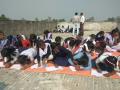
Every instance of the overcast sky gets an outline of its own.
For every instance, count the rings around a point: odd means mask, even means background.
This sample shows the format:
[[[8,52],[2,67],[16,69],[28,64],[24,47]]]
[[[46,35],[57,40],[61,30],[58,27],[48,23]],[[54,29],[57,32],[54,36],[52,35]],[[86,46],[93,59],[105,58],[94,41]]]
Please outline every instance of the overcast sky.
[[[81,13],[79,12],[84,12],[86,17],[89,17],[94,16],[97,20],[101,20],[105,19],[109,17],[113,17],[120,16],[120,0],[0,0],[0,14],[4,14],[10,18],[15,19],[20,19],[24,18],[30,20],[35,20],[36,16],[39,20],[47,18],[49,16],[53,18],[64,18],[68,20],[73,16],[75,12]]]

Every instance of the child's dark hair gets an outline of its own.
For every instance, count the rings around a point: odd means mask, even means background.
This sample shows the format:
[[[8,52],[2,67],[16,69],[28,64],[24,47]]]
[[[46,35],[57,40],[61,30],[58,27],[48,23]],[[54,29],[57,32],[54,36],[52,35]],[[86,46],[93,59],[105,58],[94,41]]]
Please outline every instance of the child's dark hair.
[[[30,34],[30,40],[29,38],[31,45],[32,47],[34,45],[35,46],[37,41],[37,37],[36,34]]]
[[[3,48],[1,52],[1,54],[3,58],[6,57],[8,58],[6,59],[8,59],[6,63],[8,63],[12,61],[13,59],[13,57],[11,57],[16,55],[15,49],[16,50],[15,48],[11,47],[5,47],[7,48]]]
[[[51,48],[52,50],[56,48],[58,45],[54,42],[51,43]]]
[[[117,58],[114,56],[110,56],[104,59],[104,63],[114,68],[117,66]]]
[[[83,56],[81,58],[77,59],[79,65],[81,65],[85,67],[89,66],[88,65],[89,59],[86,53],[83,52]]]
[[[20,55],[18,58],[17,62],[22,65],[30,64],[31,62],[29,58],[27,57],[29,56],[24,55]]]
[[[119,33],[119,29],[116,28],[112,30],[111,33],[112,34]]]
[[[88,46],[86,47],[84,44],[83,50],[86,51],[87,51],[87,48],[91,51],[90,52],[94,50],[95,48],[95,46],[92,41],[87,41],[85,44]]]
[[[58,36],[55,38],[55,40],[56,44],[61,45],[62,37]]]

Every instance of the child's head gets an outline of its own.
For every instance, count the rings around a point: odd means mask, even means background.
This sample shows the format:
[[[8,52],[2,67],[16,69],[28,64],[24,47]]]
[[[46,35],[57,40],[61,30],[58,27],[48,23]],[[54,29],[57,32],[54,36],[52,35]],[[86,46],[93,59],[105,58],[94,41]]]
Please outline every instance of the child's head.
[[[30,41],[35,42],[37,38],[38,37],[34,34],[30,34]]]
[[[59,51],[58,45],[54,42],[51,44],[51,46],[53,53],[58,53]]]
[[[96,34],[95,36],[95,34],[91,34],[90,36],[92,40],[95,39]]]
[[[83,56],[80,58],[74,61],[77,61],[79,65],[84,66],[82,67],[87,67],[88,65],[89,59],[87,55],[85,54],[87,53],[83,53]]]
[[[62,37],[58,36],[55,38],[55,42],[59,45],[61,45]]]
[[[120,35],[119,37],[119,30],[117,29],[113,29],[111,32],[112,37],[116,39],[119,39]]]
[[[3,57],[5,63],[10,63],[15,59],[16,53],[16,49],[12,47],[6,47],[8,48],[3,48],[1,52],[1,56]]]
[[[84,44],[83,49],[85,52],[90,52],[94,51],[95,47],[95,46],[92,41],[88,41]]]
[[[20,55],[18,58],[17,62],[23,66],[29,64],[31,64],[31,61],[29,57],[25,55]]]
[[[104,59],[104,63],[114,68],[117,66],[117,58],[113,56],[110,56]]]
[[[0,31],[0,39],[1,41],[4,37],[4,32]]]
[[[45,42],[42,40],[40,40],[39,43],[39,48],[44,49],[45,49]]]
[[[106,48],[106,42],[102,41],[101,42],[97,41],[95,46],[95,50],[99,53],[105,52],[104,51]]]

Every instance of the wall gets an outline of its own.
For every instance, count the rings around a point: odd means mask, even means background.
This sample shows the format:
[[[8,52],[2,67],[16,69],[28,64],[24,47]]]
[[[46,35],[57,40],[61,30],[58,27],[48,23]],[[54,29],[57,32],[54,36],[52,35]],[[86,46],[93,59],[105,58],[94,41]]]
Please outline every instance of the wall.
[[[57,25],[58,24],[54,22],[43,22],[35,21],[37,22],[33,21],[25,21],[16,20],[12,21],[0,21],[0,31],[4,31],[4,32],[6,35],[11,34],[19,34],[19,33],[28,35],[32,33],[38,34],[38,35],[43,33],[43,31],[47,29],[53,31],[51,30],[55,30],[55,28]],[[106,31],[110,31],[115,28],[117,27],[117,23],[115,22],[86,22],[84,28],[86,29],[84,30],[93,31],[99,31],[101,30]],[[57,23],[59,24],[67,24],[64,22],[62,23]],[[68,25],[70,24],[69,22]]]
[[[38,35],[42,33],[43,33],[43,31],[47,29],[50,30],[54,30],[57,24],[58,23],[53,22],[47,23],[49,22],[45,22],[33,21],[24,21],[17,20],[13,21],[0,21],[0,29],[2,32],[3,30],[6,35],[11,34],[16,34],[20,33],[23,34],[21,33],[28,35],[32,33],[38,34]]]

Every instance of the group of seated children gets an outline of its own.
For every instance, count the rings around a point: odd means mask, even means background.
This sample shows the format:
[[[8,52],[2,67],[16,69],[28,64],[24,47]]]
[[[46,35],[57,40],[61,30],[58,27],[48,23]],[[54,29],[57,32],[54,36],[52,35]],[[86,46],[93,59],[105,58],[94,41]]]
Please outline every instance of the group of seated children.
[[[108,77],[115,74],[116,72],[120,72],[120,56],[114,56],[113,57],[112,52],[119,52],[120,50],[120,32],[117,27],[115,30],[114,28],[111,32],[107,33],[106,33],[103,31],[98,32],[95,36],[95,34],[91,34],[90,36],[85,39],[81,33],[74,38],[75,37],[67,37],[62,43],[62,37],[58,36],[55,38],[55,42],[52,42],[52,33],[47,30],[44,33],[43,39],[42,39],[36,35],[35,34],[31,34],[29,39],[24,36],[26,35],[15,35],[17,36],[10,35],[6,38],[3,32],[0,31],[0,65],[2,65],[2,67],[9,68],[14,68],[16,64],[17,65],[19,66],[19,69],[25,69],[32,66],[33,65],[37,64],[39,69],[39,67],[47,67],[48,61],[51,60],[51,62],[55,65],[56,69],[58,66],[65,66],[63,67],[74,66],[77,71],[82,70],[90,70],[93,68],[94,68],[99,72],[105,71],[109,72],[103,75],[107,77]]]

